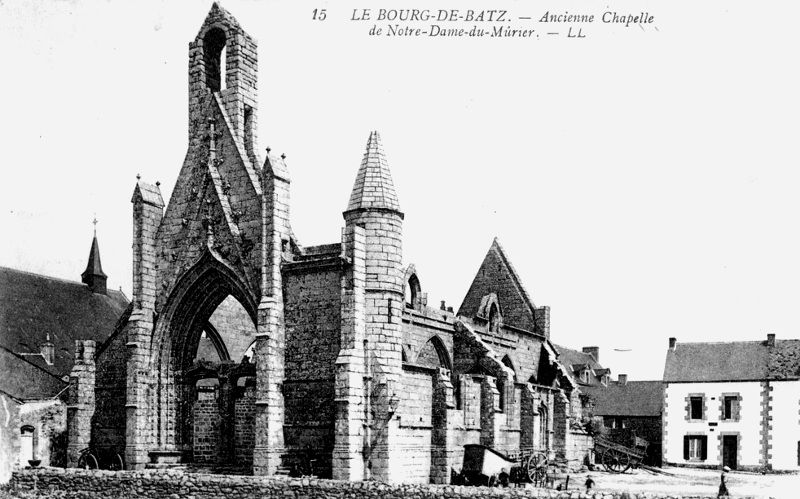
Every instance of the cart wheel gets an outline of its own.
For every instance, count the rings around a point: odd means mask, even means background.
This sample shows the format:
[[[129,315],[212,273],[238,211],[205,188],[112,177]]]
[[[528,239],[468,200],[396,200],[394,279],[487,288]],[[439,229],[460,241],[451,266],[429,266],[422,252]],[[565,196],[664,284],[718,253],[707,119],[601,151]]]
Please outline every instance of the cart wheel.
[[[91,453],[87,453],[80,456],[77,465],[78,468],[85,469],[98,469],[98,464],[96,459]]]
[[[604,450],[602,460],[603,464],[608,471],[616,473],[623,473],[631,466],[630,457],[624,452],[611,448]]]
[[[109,470],[115,471],[124,470],[124,464],[122,458],[118,453],[114,453],[109,459],[110,463],[109,464]]]
[[[530,456],[525,464],[525,466],[529,480],[535,484],[544,482],[546,476],[548,461],[546,454],[537,451]]]

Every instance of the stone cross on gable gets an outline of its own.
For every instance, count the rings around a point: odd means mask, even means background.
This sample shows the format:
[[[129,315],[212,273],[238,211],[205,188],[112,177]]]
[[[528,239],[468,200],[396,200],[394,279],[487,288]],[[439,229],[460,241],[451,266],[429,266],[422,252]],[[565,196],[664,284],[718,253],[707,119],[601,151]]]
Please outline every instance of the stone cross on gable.
[[[204,138],[209,141],[209,147],[211,152],[216,152],[216,139],[222,136],[221,132],[217,131],[216,126],[216,120],[212,118],[208,118],[208,132]]]

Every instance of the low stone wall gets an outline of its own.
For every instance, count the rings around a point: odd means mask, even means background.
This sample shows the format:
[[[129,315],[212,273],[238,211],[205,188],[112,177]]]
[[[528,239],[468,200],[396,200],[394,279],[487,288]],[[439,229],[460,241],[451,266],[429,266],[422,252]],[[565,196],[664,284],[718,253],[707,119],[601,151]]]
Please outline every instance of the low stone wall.
[[[580,499],[641,499],[645,498],[678,499],[664,494],[638,494],[600,491],[587,494],[575,490],[562,492],[546,489],[469,487],[442,485],[389,485],[378,482],[347,482],[328,480],[198,474],[172,470],[125,471],[120,472],[54,468],[27,469],[14,471],[10,485],[12,495],[28,498],[33,497],[97,499],[145,498],[150,499],[226,499],[230,497],[262,499],[270,498],[289,499],[301,498],[318,499],[462,499],[490,497]],[[695,499],[711,499],[713,496],[690,496]]]

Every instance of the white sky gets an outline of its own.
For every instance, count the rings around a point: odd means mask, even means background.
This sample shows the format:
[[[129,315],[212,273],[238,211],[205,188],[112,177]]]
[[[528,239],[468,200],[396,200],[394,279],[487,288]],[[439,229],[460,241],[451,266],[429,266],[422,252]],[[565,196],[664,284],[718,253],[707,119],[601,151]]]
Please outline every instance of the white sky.
[[[798,137],[799,105],[797,2],[687,1],[596,2],[498,1],[480,3],[443,0],[418,3],[429,9],[505,8],[515,21],[507,25],[536,29],[540,39],[400,38],[367,36],[373,23],[349,21],[353,8],[401,8],[409,2],[227,1],[221,2],[259,42],[259,146],[286,153],[292,179],[291,221],[302,245],[338,242],[343,212],[371,129],[379,129],[405,217],[404,261],[415,264],[431,306],[443,299],[457,309],[494,236],[499,237],[537,306],[552,306],[552,341],[572,348],[599,345],[602,364],[633,379],[661,379],[668,336],[683,341],[760,340],[770,331],[780,338],[797,338],[800,271]],[[0,46],[2,50],[0,132],[0,265],[76,280],[85,267],[96,212],[103,265],[111,286],[131,294],[131,197],[137,172],[148,182],[160,181],[167,200],[187,149],[187,52],[212,2],[0,0]],[[567,26],[536,23],[546,11],[596,14],[649,11],[655,23],[639,26],[583,25],[585,39],[566,38]],[[311,20],[313,8],[327,8],[325,22]]]

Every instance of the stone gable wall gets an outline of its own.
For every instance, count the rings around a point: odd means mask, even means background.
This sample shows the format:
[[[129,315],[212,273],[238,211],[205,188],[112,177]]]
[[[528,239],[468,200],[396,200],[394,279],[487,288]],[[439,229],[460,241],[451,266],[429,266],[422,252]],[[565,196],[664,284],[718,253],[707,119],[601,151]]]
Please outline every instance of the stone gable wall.
[[[503,322],[533,332],[535,328],[534,318],[527,305],[525,299],[516,286],[510,273],[498,252],[493,250],[488,253],[477,274],[468,293],[463,302],[460,313],[464,313],[465,309],[477,310],[482,298],[493,291],[497,296],[502,310]]]

